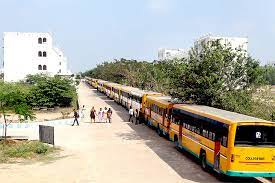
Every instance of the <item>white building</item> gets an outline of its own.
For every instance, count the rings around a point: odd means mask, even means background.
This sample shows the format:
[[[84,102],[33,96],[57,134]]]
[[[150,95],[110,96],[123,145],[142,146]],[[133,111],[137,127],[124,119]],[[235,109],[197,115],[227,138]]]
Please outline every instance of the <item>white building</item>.
[[[158,60],[167,60],[176,59],[174,58],[178,59],[185,58],[183,57],[187,56],[187,54],[186,50],[178,48],[179,49],[172,49],[160,48],[158,51]]]
[[[13,82],[17,81],[22,80],[29,74],[34,74],[43,73],[47,74],[51,76],[56,75],[71,75],[71,73],[67,67],[67,58],[63,55],[62,51],[57,48],[53,46],[53,39],[50,33],[33,33],[11,32],[5,32],[3,38],[4,36],[4,81]]]
[[[220,40],[220,43],[223,45],[229,46],[233,49],[237,49],[241,48],[243,51],[247,52],[248,46],[248,38],[242,37],[226,37],[216,36],[206,35],[208,36],[204,36],[195,41],[194,46],[200,48],[201,45],[204,44],[208,43],[210,41]]]

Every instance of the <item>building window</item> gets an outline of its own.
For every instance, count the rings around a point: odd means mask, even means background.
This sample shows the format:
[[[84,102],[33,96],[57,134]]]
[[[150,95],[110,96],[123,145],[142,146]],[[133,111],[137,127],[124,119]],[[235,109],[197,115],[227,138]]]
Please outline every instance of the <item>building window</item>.
[[[38,65],[38,70],[42,70],[42,65]]]
[[[42,44],[42,38],[39,37],[38,40],[38,44]]]
[[[43,51],[43,57],[47,57],[47,55],[46,51]]]
[[[40,57],[42,57],[42,52],[40,50],[38,53],[39,58]]]
[[[61,66],[61,62],[59,62],[60,67]]]
[[[43,70],[47,70],[47,66],[45,65],[43,65]]]
[[[58,73],[61,73],[61,69],[59,69]]]
[[[47,39],[45,38],[43,38],[43,43],[46,43],[47,41]]]

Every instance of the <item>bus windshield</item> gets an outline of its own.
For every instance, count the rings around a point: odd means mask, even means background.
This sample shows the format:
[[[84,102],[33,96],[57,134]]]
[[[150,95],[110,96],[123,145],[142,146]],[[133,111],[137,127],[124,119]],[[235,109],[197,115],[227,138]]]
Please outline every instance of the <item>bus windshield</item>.
[[[245,125],[243,126],[238,126],[236,132],[235,142],[235,146],[275,146],[275,127],[273,126],[253,125]]]

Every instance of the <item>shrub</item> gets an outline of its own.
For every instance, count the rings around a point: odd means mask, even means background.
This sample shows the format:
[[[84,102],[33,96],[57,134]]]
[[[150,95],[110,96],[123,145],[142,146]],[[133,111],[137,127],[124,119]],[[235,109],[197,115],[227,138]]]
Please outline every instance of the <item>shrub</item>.
[[[2,161],[6,160],[9,158],[31,158],[35,157],[39,155],[45,155],[53,151],[54,149],[55,148],[51,147],[48,145],[38,141],[29,141],[25,142],[20,142],[12,143],[0,142],[0,155],[2,154],[1,162]]]
[[[27,82],[32,85],[31,86],[29,99],[29,103],[34,107],[50,107],[59,106],[66,107],[71,106],[76,97],[76,91],[75,87],[70,79],[59,77],[61,76],[56,76],[52,77],[41,75],[36,75],[34,76],[28,76],[27,78]]]

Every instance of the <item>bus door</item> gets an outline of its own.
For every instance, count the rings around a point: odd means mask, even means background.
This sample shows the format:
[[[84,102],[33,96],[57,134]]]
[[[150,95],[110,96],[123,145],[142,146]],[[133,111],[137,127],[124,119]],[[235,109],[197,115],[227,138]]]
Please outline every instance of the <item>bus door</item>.
[[[216,133],[215,140],[214,155],[214,170],[219,173],[220,171],[220,158],[221,142],[221,135],[220,133]]]
[[[180,144],[177,144],[181,146],[179,147],[182,147],[182,134],[183,124],[182,120],[178,119],[180,120],[179,123],[179,135],[178,140],[179,138],[178,143]]]
[[[169,137],[170,126],[171,120],[171,109],[168,108],[163,111],[165,111],[164,114],[165,112],[164,119],[164,126],[166,127],[168,136]]]

